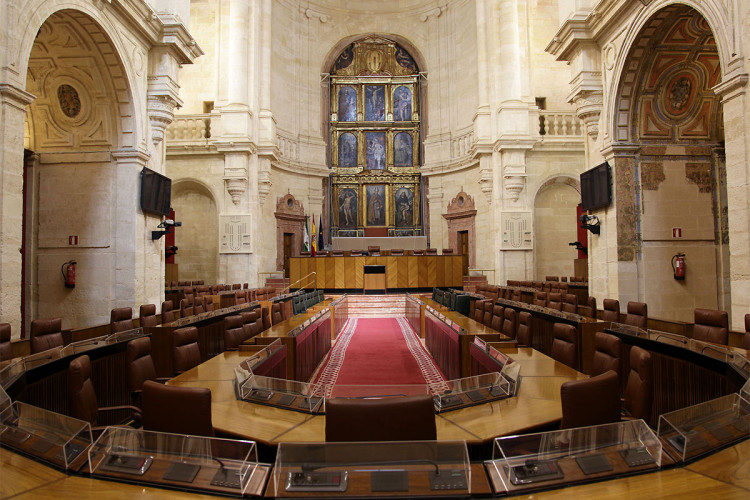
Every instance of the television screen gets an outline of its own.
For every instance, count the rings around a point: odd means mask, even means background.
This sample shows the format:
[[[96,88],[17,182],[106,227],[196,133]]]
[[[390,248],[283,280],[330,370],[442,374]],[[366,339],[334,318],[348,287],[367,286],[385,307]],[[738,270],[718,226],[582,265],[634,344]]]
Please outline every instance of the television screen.
[[[153,213],[165,216],[169,216],[171,203],[171,179],[147,168],[143,168],[141,175],[141,188],[140,203],[142,211]]]
[[[611,202],[612,196],[610,167],[608,163],[604,162],[580,175],[582,207],[583,210],[589,210],[607,207]]]

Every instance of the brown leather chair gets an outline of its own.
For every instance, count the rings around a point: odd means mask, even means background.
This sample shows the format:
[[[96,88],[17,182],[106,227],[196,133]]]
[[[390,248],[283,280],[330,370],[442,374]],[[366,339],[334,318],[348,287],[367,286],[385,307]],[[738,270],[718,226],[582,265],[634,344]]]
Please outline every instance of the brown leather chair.
[[[514,288],[513,291],[512,296],[512,300],[517,302],[521,302],[522,300],[522,292],[520,288]]]
[[[433,401],[430,395],[372,399],[359,399],[335,398],[326,400],[325,438],[327,442],[360,441],[391,441],[436,440],[437,436]]]
[[[217,305],[214,302],[213,297],[207,295],[203,297],[202,296],[204,310],[207,312],[213,311],[217,309]]]
[[[142,401],[141,396],[143,383],[148,380],[152,380],[162,382],[169,380],[168,378],[157,378],[155,367],[151,353],[151,337],[145,336],[130,341],[127,346],[126,351],[126,359],[128,374],[128,387],[131,395],[131,399],[134,406],[141,407]]]
[[[33,354],[57,347],[63,346],[63,342],[61,323],[61,318],[53,318],[49,319],[43,319],[33,320],[31,324],[30,335],[30,352]]]
[[[362,254],[362,250],[358,249],[354,250],[351,250],[350,256],[361,256]]]
[[[596,298],[593,296],[589,296],[587,301],[587,305],[583,306],[579,306],[579,309],[582,315],[591,318],[596,319],[597,311]]]
[[[262,320],[263,330],[264,331],[270,328],[271,326],[269,311],[268,307],[262,307],[261,309],[261,313],[260,315]]]
[[[492,322],[492,318],[494,310],[494,302],[491,300],[487,300],[489,301],[484,302],[484,310],[482,322],[484,326],[490,327]]]
[[[532,332],[531,328],[532,324],[532,316],[530,312],[523,311],[518,314],[518,325],[516,341],[519,346],[532,346]]]
[[[502,333],[506,336],[512,339],[516,339],[517,329],[517,315],[515,310],[509,307],[505,308],[504,315],[504,319],[502,329]]]
[[[9,323],[0,323],[0,361],[8,360],[13,358],[12,346],[10,341],[11,337],[11,327]]]
[[[344,254],[343,250],[333,250],[331,253],[332,256],[337,257],[343,256]]]
[[[490,327],[497,332],[501,332],[503,327],[504,314],[505,308],[499,305],[493,305],[493,310],[491,322]]]
[[[548,296],[548,302],[547,307],[558,311],[562,311],[563,302],[562,301],[562,294],[555,292],[550,292]]]
[[[542,307],[547,307],[547,292],[543,291],[538,291],[534,292],[534,305],[536,305]]]
[[[201,297],[205,295],[209,295],[210,293],[210,287],[203,285],[199,286],[197,286],[195,292],[196,297]]]
[[[272,322],[274,325],[279,323],[283,321],[282,312],[282,304],[277,302],[277,303],[272,304],[271,308],[271,312]]]
[[[745,326],[745,332],[743,342],[743,346],[741,346],[745,349],[750,350],[750,314],[746,314],[744,318]]]
[[[625,324],[637,327],[643,330],[647,330],[647,304],[640,302],[631,302],[633,301],[627,303],[627,315],[625,320]]]
[[[380,254],[380,246],[368,246],[368,254],[371,256],[379,256]]]
[[[177,329],[172,332],[172,346],[173,370],[177,375],[191,369],[201,363],[200,349],[198,343],[198,332],[196,327],[187,327]]]
[[[239,346],[245,339],[243,325],[243,319],[241,315],[232,315],[230,316],[226,316],[223,321],[224,331],[224,349],[228,351],[231,350],[238,350]]]
[[[728,315],[726,311],[713,310],[709,309],[697,308],[694,311],[694,318],[693,339],[706,342],[710,342],[724,345],[728,345]]]
[[[614,299],[604,299],[603,303],[603,307],[602,320],[605,321],[615,322],[620,323],[620,312],[619,301]]]
[[[562,323],[555,323],[553,326],[553,341],[550,354],[550,357],[575,369],[577,360],[576,341],[576,330],[574,326]]]
[[[300,254],[301,257],[309,257],[311,256],[311,252],[309,251],[301,251]]]
[[[393,256],[399,256],[404,255],[404,250],[402,249],[391,249],[390,253],[392,257]]]
[[[209,388],[170,386],[148,381],[143,384],[143,430],[187,435],[214,437],[211,412],[211,392]]]
[[[602,374],[587,379],[564,382],[561,386],[560,392],[562,411],[561,429],[566,429],[618,422],[620,418],[619,377],[615,371],[608,371]]]
[[[188,316],[192,316],[194,314],[194,310],[193,305],[190,299],[186,297],[180,300],[180,317],[183,318]]]
[[[473,318],[476,322],[482,323],[484,314],[484,304],[489,300],[475,300],[475,306]]]
[[[206,312],[203,297],[195,297],[193,301],[193,315],[197,315]]]
[[[630,368],[625,389],[622,405],[623,415],[628,418],[648,420],[651,412],[653,384],[652,365],[652,360],[650,352],[636,346],[632,346],[629,355]]]
[[[131,330],[135,328],[132,316],[132,308],[128,307],[124,307],[122,308],[116,308],[111,310],[110,330],[112,334],[124,331]]]
[[[422,256],[420,255],[424,255],[425,250],[421,249],[417,249],[413,250],[413,255],[418,256],[416,255]]]
[[[437,249],[435,248],[429,248],[425,249],[425,255],[437,255]]]
[[[127,406],[99,407],[93,383],[91,377],[91,364],[88,355],[83,355],[71,360],[68,369],[68,392],[70,416],[89,422],[95,431],[100,431],[104,428],[96,425],[105,423],[100,421],[100,412],[118,412],[118,414],[110,413],[112,417],[106,419],[108,423],[121,423],[139,412],[139,409],[133,406]]]
[[[602,332],[596,332],[594,338],[594,353],[591,368],[591,375],[598,375],[610,370],[615,371],[619,376],[620,370],[620,365],[621,341],[618,337]]]
[[[562,298],[563,300],[562,307],[562,311],[565,312],[577,314],[578,310],[578,299],[576,295],[572,294],[563,294]]]
[[[442,255],[450,255],[454,254],[454,250],[451,248],[443,248],[442,251]]]
[[[240,290],[241,288],[241,284],[239,283],[235,283],[233,284],[232,285],[232,290]]]
[[[169,323],[175,320],[175,313],[173,309],[173,301],[170,300],[162,302],[161,315],[161,324]]]
[[[145,304],[140,306],[139,311],[139,326],[144,328],[149,327],[158,326],[158,320],[156,314],[156,304]]]
[[[545,281],[552,282],[557,282],[559,281],[559,277],[557,276],[551,276],[549,275],[545,277]]]

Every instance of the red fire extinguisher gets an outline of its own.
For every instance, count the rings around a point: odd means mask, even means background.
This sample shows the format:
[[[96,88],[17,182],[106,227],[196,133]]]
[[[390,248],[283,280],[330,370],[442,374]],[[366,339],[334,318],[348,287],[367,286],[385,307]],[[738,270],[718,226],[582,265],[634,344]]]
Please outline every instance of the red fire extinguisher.
[[[672,264],[674,276],[674,280],[684,280],[686,267],[685,260],[685,253],[678,253],[672,257]]]
[[[61,272],[62,272],[66,288],[75,288],[76,280],[75,276],[76,268],[76,261],[70,260],[72,261],[65,262],[61,267]]]

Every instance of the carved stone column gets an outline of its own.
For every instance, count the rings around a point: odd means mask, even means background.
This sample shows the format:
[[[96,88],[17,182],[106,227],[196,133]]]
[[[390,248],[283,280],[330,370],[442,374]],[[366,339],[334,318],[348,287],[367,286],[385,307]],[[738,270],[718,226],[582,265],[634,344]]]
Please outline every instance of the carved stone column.
[[[583,121],[588,137],[593,141],[597,140],[599,133],[599,125],[603,102],[603,93],[600,91],[582,91],[575,96],[573,100],[576,106],[576,116]]]

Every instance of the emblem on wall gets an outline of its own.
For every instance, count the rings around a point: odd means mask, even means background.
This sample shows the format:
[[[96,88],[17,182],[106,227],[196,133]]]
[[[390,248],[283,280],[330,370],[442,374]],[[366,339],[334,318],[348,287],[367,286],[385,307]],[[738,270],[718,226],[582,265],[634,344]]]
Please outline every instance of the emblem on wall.
[[[501,216],[502,239],[501,244],[501,250],[533,250],[532,212],[503,212]]]
[[[220,253],[251,253],[250,227],[252,218],[248,215],[222,215],[220,218],[221,222],[220,227]]]
[[[81,112],[81,103],[79,95],[75,88],[68,84],[64,84],[59,86],[57,91],[58,99],[61,109],[66,116],[70,118],[74,118]]]

